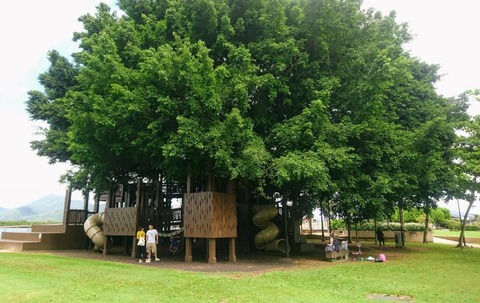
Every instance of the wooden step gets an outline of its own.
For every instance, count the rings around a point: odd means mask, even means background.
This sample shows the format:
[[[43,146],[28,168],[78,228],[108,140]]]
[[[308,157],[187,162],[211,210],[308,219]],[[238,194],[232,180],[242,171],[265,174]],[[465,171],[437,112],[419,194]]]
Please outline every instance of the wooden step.
[[[42,236],[42,233],[34,232],[2,232],[1,237],[2,240],[10,240],[29,241],[40,241]]]
[[[24,245],[35,244],[37,244],[41,242],[39,241],[33,241],[13,240],[8,240],[0,239],[0,250],[15,251],[23,251],[24,249]]]

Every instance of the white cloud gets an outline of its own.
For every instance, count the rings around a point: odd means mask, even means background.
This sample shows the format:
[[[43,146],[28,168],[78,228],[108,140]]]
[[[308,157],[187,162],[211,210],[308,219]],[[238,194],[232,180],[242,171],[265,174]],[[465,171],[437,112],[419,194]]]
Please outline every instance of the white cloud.
[[[0,2],[0,9],[2,13],[0,20],[0,38],[2,42],[0,49],[0,138],[2,145],[0,156],[0,207],[15,207],[29,203],[34,200],[50,194],[65,195],[65,186],[58,183],[58,179],[69,167],[65,164],[48,165],[48,159],[39,157],[30,148],[29,142],[35,139],[33,135],[36,131],[35,124],[30,120],[25,110],[25,102],[27,98],[27,91],[35,89],[41,89],[37,80],[39,74],[47,69],[49,65],[46,55],[49,50],[56,49],[64,56],[68,56],[76,49],[76,45],[72,40],[73,32],[83,30],[77,18],[87,13],[95,13],[95,7],[102,1],[94,0],[78,0],[74,1],[56,0],[18,0]]]
[[[0,73],[0,106],[20,106],[25,100],[27,91],[33,88],[38,88],[37,80],[38,74],[48,68],[48,62],[46,58],[47,52],[52,49],[60,49],[63,55],[69,55],[76,47],[72,40],[73,32],[82,30],[81,25],[78,21],[78,17],[88,12],[93,13],[96,5],[101,1],[79,1],[45,0],[40,1],[32,0],[18,0],[14,1],[1,1],[0,9],[3,13],[0,19],[0,36],[2,40],[2,46],[0,50],[0,65],[3,69]]]
[[[66,187],[59,184],[58,180],[68,167],[67,164],[49,165],[47,159],[38,157],[29,147],[29,141],[33,139],[32,132],[34,129],[33,124],[29,120],[26,112],[11,109],[1,110],[0,117],[0,141],[2,145],[0,161],[0,166],[2,170],[0,177],[1,190],[0,195],[0,206],[7,207],[20,205],[28,203],[49,194],[64,194]]]
[[[447,1],[431,0],[364,0],[363,8],[372,7],[386,14],[393,10],[397,13],[397,22],[407,22],[414,38],[412,42],[406,45],[406,49],[411,51],[411,54],[430,64],[437,64],[441,65],[440,74],[444,75],[442,79],[437,85],[437,91],[447,97],[455,96],[469,89],[480,88],[480,61],[478,57],[480,50],[480,43],[478,43],[477,32],[480,27],[480,19],[478,15],[480,8],[480,2],[468,0]]]
[[[16,0],[0,2],[0,9],[2,13],[0,20],[0,127],[0,138],[2,145],[0,156],[0,207],[12,207],[24,204],[48,194],[64,194],[65,187],[58,184],[57,180],[67,167],[66,165],[49,165],[47,159],[38,157],[29,147],[35,128],[25,111],[26,92],[33,89],[40,89],[37,80],[38,74],[48,69],[47,50],[56,49],[63,55],[68,56],[76,47],[72,40],[73,32],[81,30],[81,25],[77,22],[78,17],[88,12],[94,14],[96,5],[102,1],[95,0]],[[468,89],[480,87],[480,78],[478,74],[480,63],[477,57],[480,52],[480,45],[476,43],[476,32],[480,27],[480,19],[476,15],[480,8],[480,2],[468,0],[447,1],[431,0],[364,0],[364,7],[373,7],[386,13],[392,10],[397,10],[398,21],[410,23],[411,32],[416,36],[414,41],[407,46],[414,55],[429,63],[442,65],[441,73],[446,74],[438,86],[439,92],[447,96],[454,96]],[[114,0],[106,1],[113,7]]]

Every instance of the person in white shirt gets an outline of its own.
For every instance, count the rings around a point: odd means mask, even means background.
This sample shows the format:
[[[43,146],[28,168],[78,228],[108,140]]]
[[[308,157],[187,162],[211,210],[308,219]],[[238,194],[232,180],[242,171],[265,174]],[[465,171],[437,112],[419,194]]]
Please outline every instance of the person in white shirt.
[[[154,229],[152,224],[149,224],[149,229],[146,234],[147,241],[146,242],[146,248],[148,257],[147,258],[146,263],[151,262],[154,254],[155,257],[155,261],[160,261],[160,260],[157,256],[157,255],[158,233],[156,229]]]

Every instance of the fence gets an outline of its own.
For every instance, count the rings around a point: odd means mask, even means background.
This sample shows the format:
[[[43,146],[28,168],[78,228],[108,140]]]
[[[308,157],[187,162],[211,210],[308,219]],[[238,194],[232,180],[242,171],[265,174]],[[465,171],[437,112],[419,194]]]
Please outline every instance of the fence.
[[[70,209],[72,210],[68,210],[67,219],[67,225],[83,225],[88,217],[95,213],[83,210],[77,209]]]
[[[0,226],[0,240],[2,232],[30,232],[31,230],[31,225],[19,225],[17,226]]]

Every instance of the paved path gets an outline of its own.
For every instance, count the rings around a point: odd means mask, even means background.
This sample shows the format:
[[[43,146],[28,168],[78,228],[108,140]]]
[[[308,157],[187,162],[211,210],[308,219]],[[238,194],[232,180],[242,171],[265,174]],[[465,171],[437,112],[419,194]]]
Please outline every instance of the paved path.
[[[437,237],[433,237],[433,242],[435,243],[446,244],[456,246],[458,243],[458,241],[454,241]],[[480,246],[479,244],[475,244],[467,243],[465,244],[470,247],[480,248]]]

